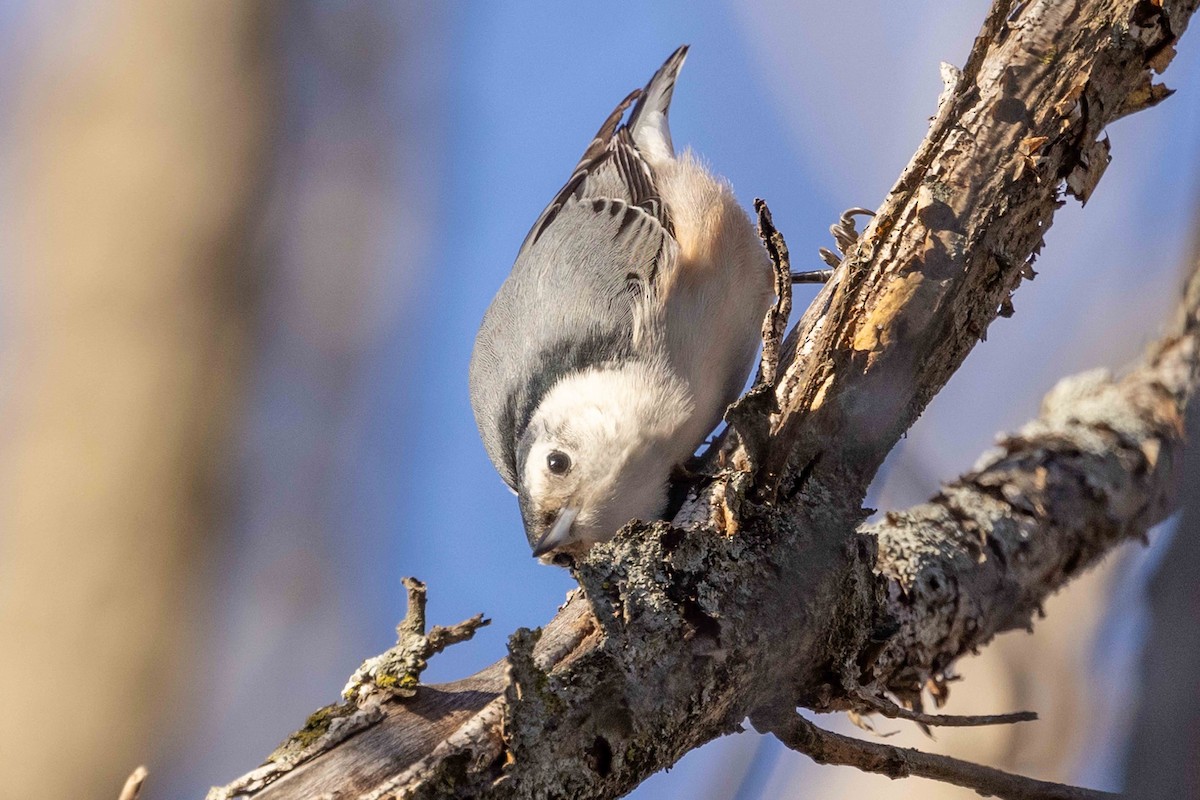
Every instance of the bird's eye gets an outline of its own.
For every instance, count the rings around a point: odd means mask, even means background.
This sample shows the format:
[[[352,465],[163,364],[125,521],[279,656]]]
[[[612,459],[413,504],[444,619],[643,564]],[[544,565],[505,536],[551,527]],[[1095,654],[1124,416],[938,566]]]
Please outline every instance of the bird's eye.
[[[553,451],[547,455],[547,466],[550,472],[556,475],[564,475],[570,470],[572,461],[567,454],[560,451]]]

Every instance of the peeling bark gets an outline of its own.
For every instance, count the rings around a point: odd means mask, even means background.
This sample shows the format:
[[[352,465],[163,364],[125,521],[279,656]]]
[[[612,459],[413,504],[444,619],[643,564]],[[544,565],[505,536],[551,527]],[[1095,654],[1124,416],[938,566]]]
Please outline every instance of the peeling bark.
[[[1090,375],[1068,381],[1050,395],[1042,416],[929,503],[863,528],[862,496],[884,457],[1009,302],[1040,246],[1065,186],[1085,200],[1101,177],[1108,150],[1098,142],[1107,122],[1156,101],[1150,70],[1162,69],[1198,2],[1077,1],[994,5],[964,71],[946,70],[947,86],[928,136],[872,221],[783,348],[773,400],[753,410],[769,420],[765,442],[733,435],[722,446],[722,470],[690,497],[673,523],[631,523],[611,542],[598,546],[574,570],[582,586],[541,632],[516,631],[507,660],[461,682],[418,688],[413,698],[386,700],[369,727],[260,784],[231,794],[257,797],[614,797],[765,708],[878,711],[889,693],[916,710],[924,687],[943,695],[942,675],[957,658],[1006,628],[1025,625],[1045,596],[1120,542],[1141,535],[1169,510],[1182,430],[1178,423],[1198,377],[1200,287],[1192,281],[1178,328],[1121,381]],[[760,373],[769,381],[777,372],[769,362]]]
[[[1045,397],[1040,417],[1000,443],[972,472],[947,485],[930,502],[899,513],[888,513],[882,522],[864,529],[879,542],[876,570],[883,580],[881,610],[900,630],[864,668],[863,682],[907,697],[917,692],[962,653],[974,650],[1004,630],[1029,627],[1043,600],[1124,540],[1140,537],[1171,512],[1185,437],[1182,411],[1198,381],[1200,327],[1193,318],[1183,331],[1157,344],[1142,364],[1118,381],[1102,369],[1063,380]],[[1200,281],[1193,280],[1192,295],[1200,293]]]

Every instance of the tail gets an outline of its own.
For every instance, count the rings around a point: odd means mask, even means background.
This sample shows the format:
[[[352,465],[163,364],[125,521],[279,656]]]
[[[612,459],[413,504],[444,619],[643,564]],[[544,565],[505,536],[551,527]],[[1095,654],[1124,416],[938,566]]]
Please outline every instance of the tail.
[[[686,58],[689,45],[683,45],[676,49],[650,80],[638,99],[630,118],[628,125],[636,146],[652,161],[674,157],[674,151],[669,128],[668,113],[676,80]]]

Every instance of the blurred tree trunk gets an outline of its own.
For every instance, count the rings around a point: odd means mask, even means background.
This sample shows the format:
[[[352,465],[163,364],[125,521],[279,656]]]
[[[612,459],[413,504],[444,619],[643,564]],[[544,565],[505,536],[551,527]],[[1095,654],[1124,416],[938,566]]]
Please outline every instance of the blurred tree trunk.
[[[1200,406],[1191,411],[1188,428],[1190,447],[1183,477],[1184,508],[1164,558],[1147,586],[1152,623],[1142,654],[1139,704],[1127,756],[1126,784],[1130,798],[1200,798],[1200,597],[1200,584],[1195,575],[1200,559]]]
[[[70,798],[113,796],[132,767],[150,751],[157,714],[170,714],[187,673],[184,652],[200,616],[193,601],[204,563],[220,530],[223,458],[240,396],[258,275],[251,248],[273,115],[273,4],[177,0],[132,4],[102,13],[80,7],[61,19],[42,20],[16,112],[15,152],[21,157],[13,193],[16,279],[6,295],[4,440],[0,455],[0,676],[6,719],[0,763],[7,797]]]

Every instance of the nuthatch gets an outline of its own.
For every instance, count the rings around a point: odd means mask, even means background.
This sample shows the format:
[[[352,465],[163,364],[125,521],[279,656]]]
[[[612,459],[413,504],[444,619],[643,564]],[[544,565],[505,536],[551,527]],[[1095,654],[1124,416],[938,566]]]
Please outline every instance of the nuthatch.
[[[772,267],[749,219],[724,180],[715,176],[689,151],[676,156],[667,121],[675,82],[687,54],[687,46],[676,49],[643,90],[635,90],[607,118],[567,182],[536,221],[520,249],[513,267],[483,319],[470,366],[470,391],[475,417],[490,458],[508,486],[516,492],[533,556],[558,564],[612,537],[628,520],[657,518],[665,513],[672,470],[689,459],[739,394],[749,374],[760,339],[761,323],[773,299]]]

